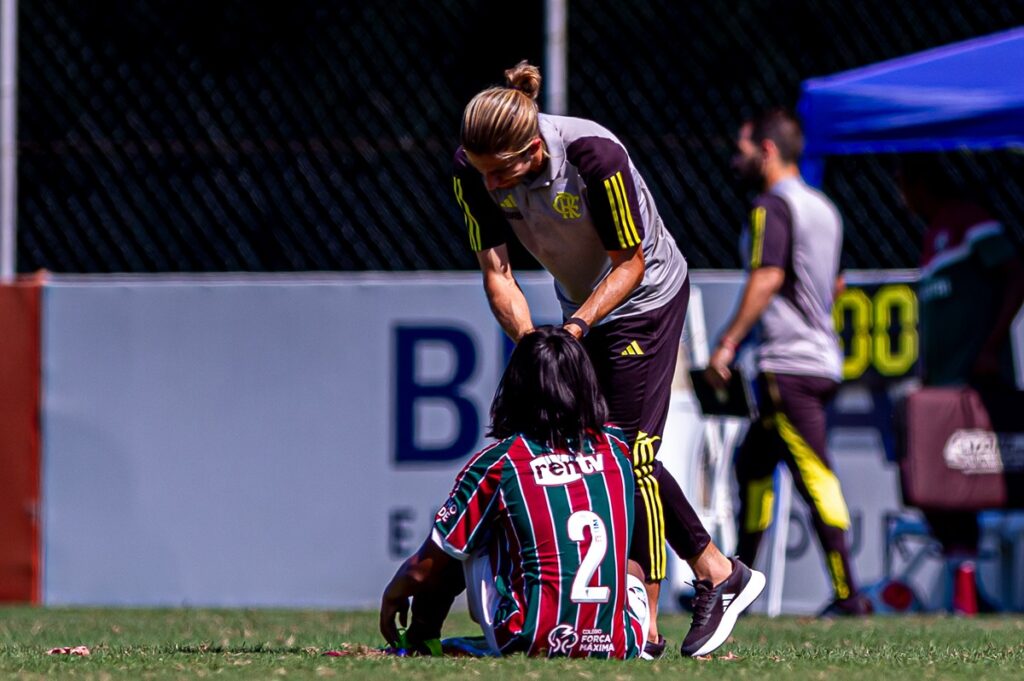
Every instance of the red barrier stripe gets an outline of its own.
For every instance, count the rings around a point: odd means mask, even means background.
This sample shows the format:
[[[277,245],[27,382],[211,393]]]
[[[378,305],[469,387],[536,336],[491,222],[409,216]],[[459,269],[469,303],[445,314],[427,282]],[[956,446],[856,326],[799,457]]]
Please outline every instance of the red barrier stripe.
[[[0,285],[0,416],[0,549],[0,602],[21,602],[38,603],[40,599],[40,530],[38,512],[40,504],[40,390],[41,368],[40,330],[42,287],[38,281]]]

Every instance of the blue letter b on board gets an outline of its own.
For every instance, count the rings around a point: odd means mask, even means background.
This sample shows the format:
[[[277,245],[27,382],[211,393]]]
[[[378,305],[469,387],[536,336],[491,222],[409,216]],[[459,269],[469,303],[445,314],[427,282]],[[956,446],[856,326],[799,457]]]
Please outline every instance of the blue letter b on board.
[[[396,376],[395,419],[396,423],[395,458],[396,462],[426,462],[464,459],[471,453],[479,437],[480,420],[475,405],[463,393],[463,387],[476,371],[476,351],[471,337],[464,331],[451,327],[399,327],[395,328]],[[446,408],[454,422],[454,434],[445,442],[427,443],[421,417],[425,407]],[[446,376],[425,378],[423,374],[433,367],[422,366],[422,349],[445,354],[453,369]]]

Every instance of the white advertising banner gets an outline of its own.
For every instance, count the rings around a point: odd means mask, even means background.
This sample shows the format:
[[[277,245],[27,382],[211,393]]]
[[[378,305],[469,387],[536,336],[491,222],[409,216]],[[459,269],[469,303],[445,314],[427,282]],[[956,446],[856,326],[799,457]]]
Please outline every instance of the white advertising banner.
[[[447,495],[461,462],[482,445],[489,404],[503,365],[504,340],[482,293],[479,274],[417,275],[380,276],[191,278],[186,280],[121,279],[57,279],[46,288],[44,307],[44,603],[88,604],[371,607],[395,568],[424,538],[434,511]],[[520,279],[540,321],[559,319],[548,277],[528,275]]]
[[[476,273],[154,277],[56,277],[46,285],[43,315],[43,602],[49,604],[323,607],[373,607],[395,568],[422,540],[464,459],[484,445],[490,400],[511,347],[493,319]],[[844,408],[865,418],[833,437],[833,456],[854,517],[854,559],[861,580],[877,578],[881,568],[883,514],[900,507],[895,472],[870,417],[880,408],[854,393]],[[829,592],[818,548],[798,507],[792,520],[782,611],[807,612],[823,603]],[[704,423],[684,390],[675,397],[662,456],[687,487],[693,487],[691,457]],[[706,338],[713,339],[734,303],[742,279],[736,274],[694,273]],[[519,278],[539,324],[561,319],[547,274],[530,272]],[[686,339],[698,340],[691,322]]]

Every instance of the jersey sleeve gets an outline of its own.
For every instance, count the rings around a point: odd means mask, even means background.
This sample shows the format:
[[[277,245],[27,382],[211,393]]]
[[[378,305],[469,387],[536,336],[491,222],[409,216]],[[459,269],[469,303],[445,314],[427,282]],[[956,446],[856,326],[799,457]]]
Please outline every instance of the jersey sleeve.
[[[456,559],[464,560],[487,541],[490,522],[499,494],[502,471],[507,459],[504,454],[506,448],[496,445],[472,458],[459,474],[449,497],[436,513],[432,534],[433,541],[443,550]]]
[[[638,194],[626,150],[613,139],[593,136],[579,138],[566,147],[566,157],[569,163],[576,167],[587,189],[587,197],[592,219],[603,244],[607,251],[625,250],[641,245],[645,233],[639,208]]]
[[[779,267],[785,269],[789,268],[791,256],[792,222],[790,210],[783,198],[769,194],[763,194],[756,199],[750,215],[750,253],[748,261],[749,268],[753,270],[762,267]]]
[[[456,200],[463,214],[468,234],[470,246],[474,252],[479,252],[505,243],[508,225],[498,206],[487,191],[480,173],[470,164],[463,148],[459,147],[453,159],[453,187]]]

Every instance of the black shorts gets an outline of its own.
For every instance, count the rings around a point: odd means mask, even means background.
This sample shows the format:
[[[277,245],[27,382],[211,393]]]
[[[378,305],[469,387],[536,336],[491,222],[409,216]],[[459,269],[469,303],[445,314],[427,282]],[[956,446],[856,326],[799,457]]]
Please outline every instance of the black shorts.
[[[639,563],[649,581],[659,581],[665,578],[667,565],[666,540],[682,558],[689,559],[699,555],[710,542],[710,538],[676,481],[655,457],[661,446],[670,401],[672,385],[689,298],[690,285],[688,277],[675,297],[659,309],[610,322],[594,328],[583,340],[592,361],[609,408],[609,421],[623,429],[631,450],[636,487],[634,532],[629,557]]]
[[[662,307],[652,311],[612,321],[593,328],[582,341],[592,362],[609,408],[609,421],[623,430],[631,447],[638,446],[646,450],[652,460],[659,449],[670,402],[672,384],[689,297],[690,286],[688,277],[676,296]]]

